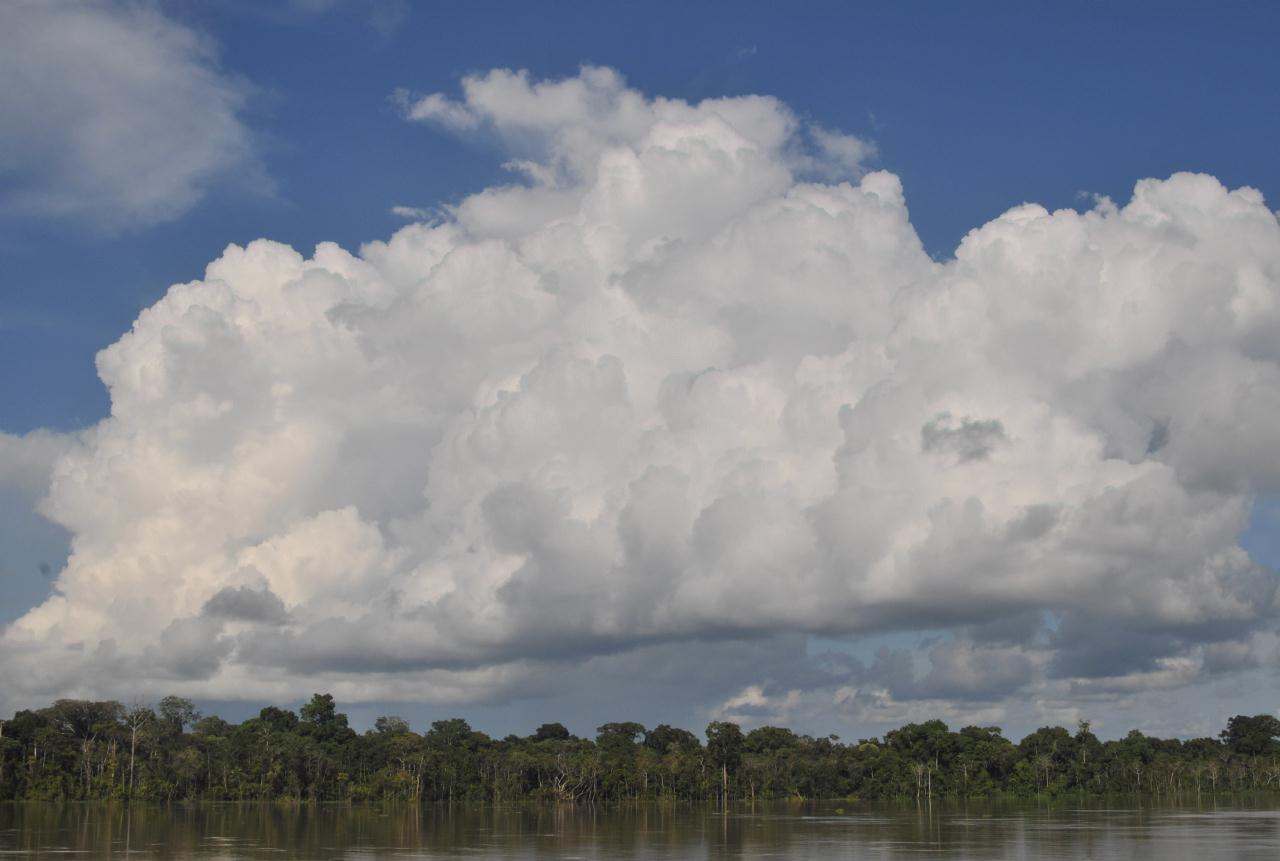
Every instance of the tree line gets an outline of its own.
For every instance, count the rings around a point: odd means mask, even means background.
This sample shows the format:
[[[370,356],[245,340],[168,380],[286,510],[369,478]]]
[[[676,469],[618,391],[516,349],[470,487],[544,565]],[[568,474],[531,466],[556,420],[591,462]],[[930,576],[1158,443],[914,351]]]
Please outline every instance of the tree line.
[[[297,712],[270,705],[239,725],[198,713],[190,700],[170,696],[153,705],[125,706],[118,702],[62,699],[43,709],[20,711],[0,723],[0,800],[229,800],[487,802],[534,800],[580,803],[652,800],[891,799],[1134,793],[1162,796],[1280,789],[1280,720],[1270,715],[1234,716],[1217,738],[1159,739],[1134,730],[1120,740],[1101,741],[1084,720],[1074,729],[1042,727],[1015,744],[997,727],[968,726],[954,732],[940,720],[907,724],[882,736],[844,744],[837,736],[813,737],[770,725],[745,732],[734,722],[714,721],[705,728],[705,740],[684,729],[619,721],[598,727],[595,739],[574,737],[561,723],[546,723],[529,735],[494,739],[458,718],[436,721],[421,735],[399,716],[381,717],[365,734],[354,731],[329,694],[317,694]]]

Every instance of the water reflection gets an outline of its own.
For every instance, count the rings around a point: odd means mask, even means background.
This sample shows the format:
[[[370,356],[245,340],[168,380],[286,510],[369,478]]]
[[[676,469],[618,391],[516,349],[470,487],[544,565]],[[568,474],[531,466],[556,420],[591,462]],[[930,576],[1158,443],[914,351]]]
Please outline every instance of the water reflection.
[[[1161,861],[1280,858],[1280,811],[1261,805],[1192,804],[1155,806],[1057,803],[1051,806],[968,804],[899,807],[846,804],[787,804],[732,807],[726,811],[700,806],[646,806],[617,808],[523,807],[364,807],[207,804],[163,807],[25,804],[0,806],[0,856],[40,859],[96,858],[143,858],[218,861],[261,859],[491,858],[496,859],[799,859],[805,861],[844,859],[1157,859]]]

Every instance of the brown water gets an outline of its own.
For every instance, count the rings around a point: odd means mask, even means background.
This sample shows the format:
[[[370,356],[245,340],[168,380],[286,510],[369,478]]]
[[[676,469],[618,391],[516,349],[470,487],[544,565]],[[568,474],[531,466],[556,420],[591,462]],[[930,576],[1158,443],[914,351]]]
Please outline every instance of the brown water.
[[[163,807],[80,805],[0,805],[0,859],[151,858],[214,861],[241,859],[549,859],[796,859],[800,861],[855,859],[1148,859],[1155,861],[1280,860],[1280,808],[1210,805],[1155,806],[1113,802],[1109,805],[1058,803],[1051,806],[952,804],[929,807],[840,804],[776,804],[732,809],[726,814],[709,807],[558,808],[552,807],[374,807],[205,804]]]

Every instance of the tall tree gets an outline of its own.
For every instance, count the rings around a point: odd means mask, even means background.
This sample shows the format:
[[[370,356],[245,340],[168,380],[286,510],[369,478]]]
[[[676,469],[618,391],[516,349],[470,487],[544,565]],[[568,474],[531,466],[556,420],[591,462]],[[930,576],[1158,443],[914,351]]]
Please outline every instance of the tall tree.
[[[77,740],[80,746],[81,760],[80,772],[83,779],[84,794],[87,799],[91,794],[93,754],[95,742],[102,736],[118,728],[120,719],[125,709],[119,702],[59,699],[47,711],[51,723],[59,732]]]
[[[136,703],[125,715],[125,722],[129,729],[130,743],[130,751],[128,785],[128,796],[132,797],[135,784],[135,762],[139,736],[156,718],[155,714],[150,707]]]
[[[186,698],[171,695],[163,698],[158,705],[159,716],[172,733],[180,735],[185,729],[193,725],[199,720],[200,716],[192,701]]]
[[[735,723],[724,721],[713,721],[706,727],[707,746],[708,754],[712,762],[720,767],[722,780],[721,785],[722,804],[727,801],[729,789],[729,774],[736,771],[741,761],[744,742],[744,737],[739,726]]]
[[[1268,714],[1250,716],[1237,715],[1230,718],[1226,727],[1220,735],[1221,740],[1234,752],[1247,755],[1256,755],[1273,754],[1280,750],[1280,719]]]

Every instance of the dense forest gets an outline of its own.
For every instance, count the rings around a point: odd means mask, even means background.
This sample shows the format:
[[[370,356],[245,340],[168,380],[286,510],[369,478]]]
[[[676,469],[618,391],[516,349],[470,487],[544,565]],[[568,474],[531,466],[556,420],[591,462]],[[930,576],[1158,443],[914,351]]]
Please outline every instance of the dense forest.
[[[169,696],[154,707],[68,699],[0,721],[0,799],[66,799],[363,801],[367,800],[486,801],[548,800],[583,803],[646,800],[805,798],[879,799],[1125,793],[1165,795],[1280,789],[1280,720],[1268,715],[1233,717],[1219,737],[1182,741],[1149,737],[1136,730],[1119,740],[1100,741],[1082,721],[1074,731],[1045,726],[1015,744],[994,727],[969,726],[954,732],[938,720],[904,726],[879,737],[844,744],[835,736],[815,738],[770,725],[745,732],[732,722],[712,722],[705,729],[705,742],[687,730],[661,725],[649,730],[634,721],[604,724],[594,739],[576,738],[561,723],[543,724],[530,736],[493,739],[459,719],[437,721],[422,735],[397,716],[382,717],[363,735],[353,731],[329,694],[317,694],[297,712],[271,706],[238,725],[198,713],[189,700]]]

